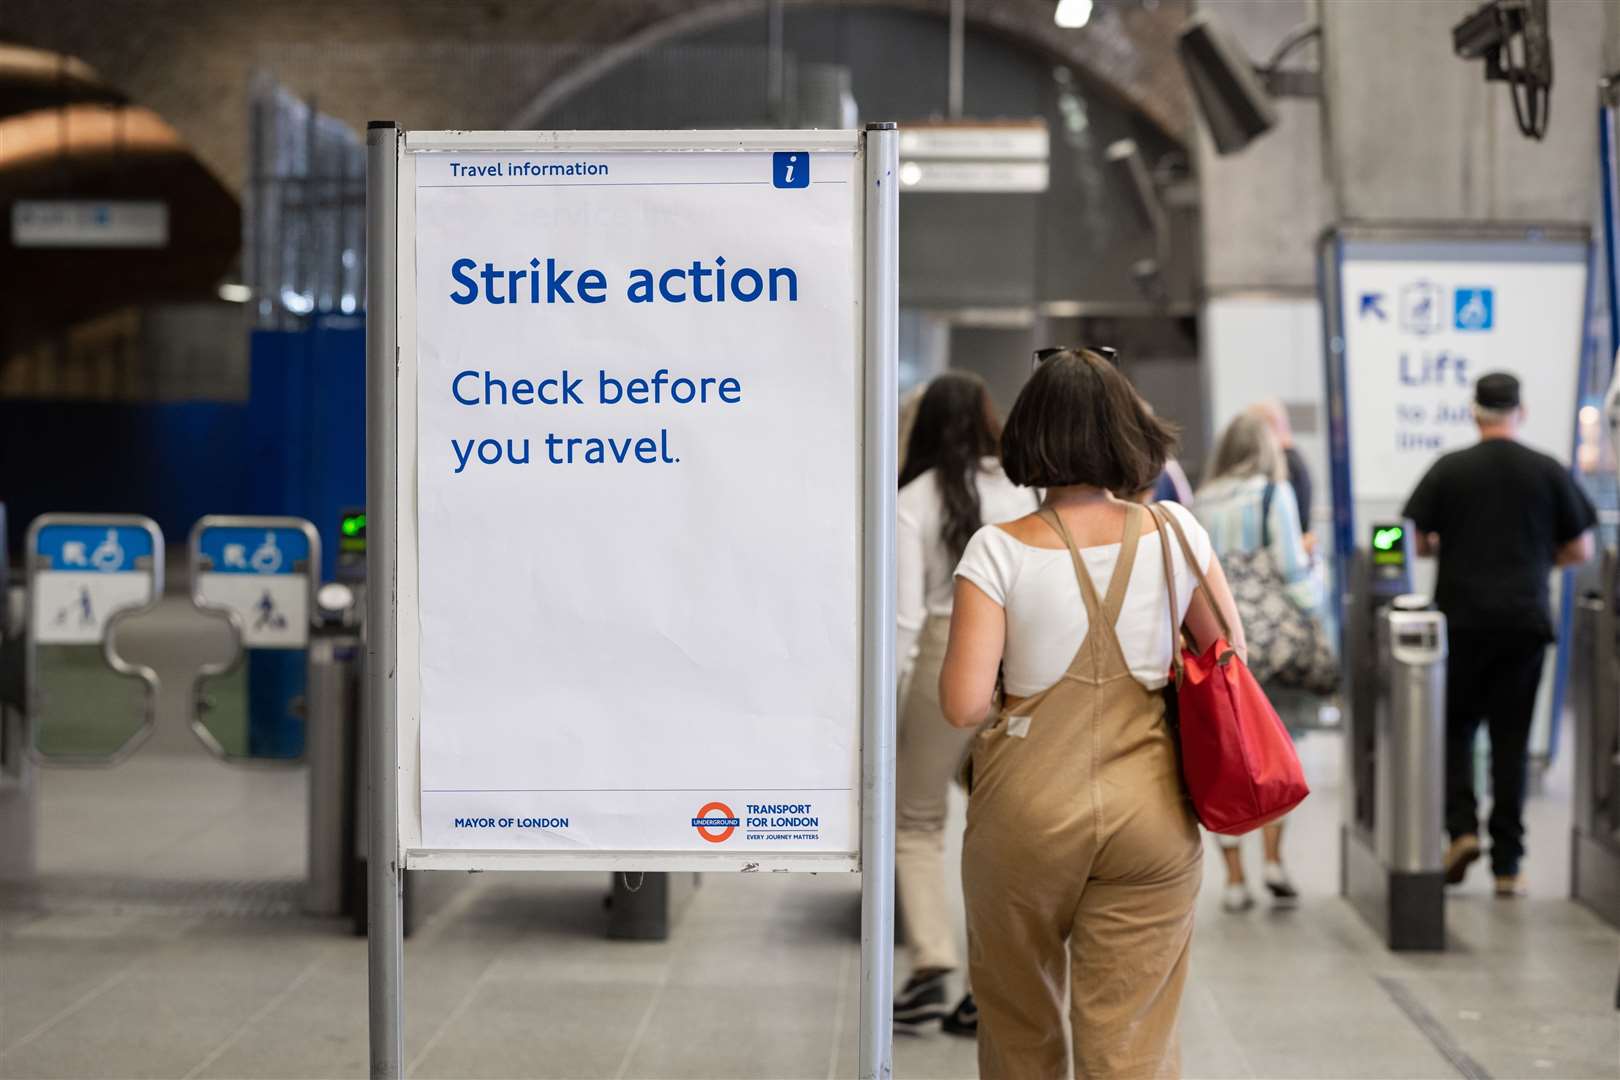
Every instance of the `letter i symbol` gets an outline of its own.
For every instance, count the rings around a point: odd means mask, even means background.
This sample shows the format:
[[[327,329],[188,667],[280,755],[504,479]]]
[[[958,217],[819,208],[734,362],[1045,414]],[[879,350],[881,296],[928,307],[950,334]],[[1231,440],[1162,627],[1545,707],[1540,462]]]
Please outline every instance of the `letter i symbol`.
[[[774,151],[772,162],[772,182],[776,188],[803,188],[809,184],[810,162],[806,151]]]

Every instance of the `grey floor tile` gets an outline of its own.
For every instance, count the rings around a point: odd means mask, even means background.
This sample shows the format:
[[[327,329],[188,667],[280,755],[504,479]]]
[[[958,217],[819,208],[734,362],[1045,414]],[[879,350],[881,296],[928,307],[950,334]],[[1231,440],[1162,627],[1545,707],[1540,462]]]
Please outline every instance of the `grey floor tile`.
[[[254,1023],[226,1037],[229,1041],[210,1050],[218,1054],[197,1076],[225,1080],[239,1078],[303,1080],[316,1077],[344,1078],[368,1076],[364,1018],[367,1007],[367,985],[362,962],[336,955],[269,1012],[258,1017]],[[426,1041],[425,1020],[409,1013],[406,1023],[418,1046]]]
[[[656,987],[640,983],[539,984],[529,980],[490,980],[479,985],[461,1010],[446,1015],[430,1043],[410,1054],[413,1078],[616,1077]]]
[[[824,1076],[831,1065],[837,1000],[832,988],[824,984],[816,987],[792,984],[727,987],[711,985],[667,987],[652,1011],[641,1038],[627,1064],[627,1077],[787,1078],[791,1080]]]

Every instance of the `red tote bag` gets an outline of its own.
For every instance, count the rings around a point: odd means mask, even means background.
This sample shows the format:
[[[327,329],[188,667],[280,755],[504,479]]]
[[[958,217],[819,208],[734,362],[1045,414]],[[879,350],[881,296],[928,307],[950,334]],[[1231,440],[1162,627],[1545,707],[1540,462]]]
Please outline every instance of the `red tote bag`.
[[[1151,509],[1159,523],[1171,617],[1175,719],[1183,775],[1197,818],[1209,832],[1238,836],[1281,818],[1301,803],[1309,793],[1292,739],[1256,679],[1229,644],[1231,629],[1210,590],[1178,520],[1167,510],[1154,505]],[[1181,625],[1168,534],[1173,532],[1224,632],[1200,652],[1183,644],[1192,640]]]

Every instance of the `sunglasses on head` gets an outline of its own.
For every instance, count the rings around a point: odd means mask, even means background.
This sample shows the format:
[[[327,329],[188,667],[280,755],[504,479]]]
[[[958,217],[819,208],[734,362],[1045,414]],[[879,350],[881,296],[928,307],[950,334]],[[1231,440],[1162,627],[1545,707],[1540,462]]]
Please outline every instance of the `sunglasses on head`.
[[[1088,351],[1095,353],[1117,368],[1119,361],[1119,349],[1108,346],[1055,346],[1036,349],[1033,354],[1032,368],[1038,368],[1040,364],[1054,356],[1062,353]]]

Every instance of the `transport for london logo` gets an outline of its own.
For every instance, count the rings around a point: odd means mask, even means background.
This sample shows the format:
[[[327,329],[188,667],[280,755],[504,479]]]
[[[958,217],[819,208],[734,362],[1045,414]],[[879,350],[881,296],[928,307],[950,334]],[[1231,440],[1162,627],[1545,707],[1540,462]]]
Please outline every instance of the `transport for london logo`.
[[[731,808],[722,802],[712,801],[700,808],[696,817],[690,821],[702,838],[711,843],[721,843],[730,838],[740,823]]]

